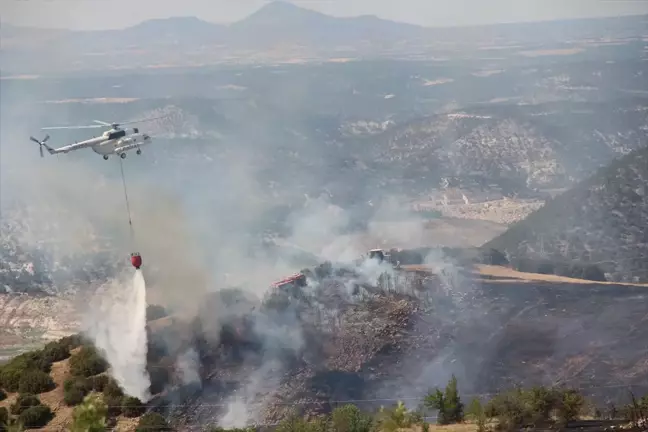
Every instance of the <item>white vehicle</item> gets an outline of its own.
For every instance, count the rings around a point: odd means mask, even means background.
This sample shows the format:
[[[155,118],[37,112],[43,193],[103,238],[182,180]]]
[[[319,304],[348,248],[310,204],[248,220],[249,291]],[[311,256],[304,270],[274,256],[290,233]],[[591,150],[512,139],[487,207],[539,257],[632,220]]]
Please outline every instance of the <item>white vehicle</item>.
[[[45,136],[42,141],[30,136],[30,140],[39,144],[41,157],[43,157],[43,146],[51,155],[62,153],[66,153],[86,148],[90,148],[96,153],[102,155],[104,160],[108,160],[111,155],[117,155],[123,159],[126,158],[126,152],[133,149],[137,149],[136,154],[141,154],[141,146],[152,142],[151,136],[145,133],[141,133],[137,127],[132,128],[122,129],[120,125],[136,123],[154,120],[162,117],[120,123],[109,123],[97,120],[94,120],[98,125],[48,127],[42,128],[42,130],[63,129],[72,129],[101,128],[110,127],[110,129],[104,132],[101,136],[95,137],[59,148],[53,148],[46,144],[50,137],[49,134]]]

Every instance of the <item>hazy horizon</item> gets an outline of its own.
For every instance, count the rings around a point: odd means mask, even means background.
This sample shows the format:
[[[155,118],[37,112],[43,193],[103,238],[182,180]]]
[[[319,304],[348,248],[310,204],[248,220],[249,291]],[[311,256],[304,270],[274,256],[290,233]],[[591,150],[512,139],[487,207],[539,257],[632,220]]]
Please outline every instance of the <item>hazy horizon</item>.
[[[479,0],[456,0],[450,3],[437,0],[401,0],[397,5],[392,2],[371,0],[290,0],[297,6],[337,17],[350,17],[362,15],[374,15],[383,19],[429,27],[452,27],[561,20],[568,19],[597,18],[648,14],[648,0],[572,0],[568,5],[558,0],[489,0],[488,5]],[[227,24],[246,18],[272,0],[186,0],[181,2],[162,0],[155,1],[139,0],[135,3],[124,0],[102,0],[86,1],[64,0],[1,0],[5,4],[1,23],[13,25],[76,30],[102,30],[126,28],[148,20],[192,16],[212,23]],[[113,17],[110,12],[115,10],[126,11]],[[102,3],[106,8],[98,7]]]

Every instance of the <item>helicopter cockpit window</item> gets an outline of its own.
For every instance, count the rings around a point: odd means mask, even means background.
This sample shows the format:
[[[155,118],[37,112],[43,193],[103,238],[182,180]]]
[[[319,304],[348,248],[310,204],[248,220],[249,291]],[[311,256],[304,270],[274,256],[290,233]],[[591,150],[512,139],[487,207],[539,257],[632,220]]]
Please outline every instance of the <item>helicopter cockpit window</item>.
[[[114,132],[109,135],[108,139],[117,139],[125,136],[126,134],[127,133],[123,130],[119,130],[119,131]]]

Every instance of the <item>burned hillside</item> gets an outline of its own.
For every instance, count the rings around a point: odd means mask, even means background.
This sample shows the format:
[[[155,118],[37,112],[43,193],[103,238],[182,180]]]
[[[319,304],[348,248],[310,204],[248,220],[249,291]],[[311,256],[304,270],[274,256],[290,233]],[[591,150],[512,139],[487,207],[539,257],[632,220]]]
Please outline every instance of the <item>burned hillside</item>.
[[[306,286],[275,291],[262,301],[231,290],[208,295],[203,311],[191,321],[168,317],[150,322],[149,368],[154,386],[165,389],[153,403],[187,423],[241,425],[247,422],[274,423],[294,408],[313,413],[330,411],[339,401],[381,399],[375,402],[358,402],[368,408],[395,400],[419,397],[431,387],[444,384],[452,373],[456,375],[464,392],[486,393],[518,384],[563,384],[584,388],[594,399],[605,403],[604,395],[624,394],[630,387],[648,384],[648,370],[642,367],[646,360],[642,347],[648,342],[636,327],[648,313],[643,287],[581,283],[577,284],[482,278],[476,269],[439,262],[434,265],[437,274],[392,268],[367,260],[354,269],[330,268],[328,272],[313,272]]]
[[[632,152],[599,171],[588,179],[550,201],[523,220],[513,225],[501,235],[488,242],[485,246],[507,252],[510,257],[539,257],[548,258],[555,262],[571,260],[597,264],[606,272],[611,280],[624,281],[645,281],[647,273],[646,259],[648,240],[645,224],[648,213],[646,193],[646,180],[648,176],[648,149],[644,148]]]

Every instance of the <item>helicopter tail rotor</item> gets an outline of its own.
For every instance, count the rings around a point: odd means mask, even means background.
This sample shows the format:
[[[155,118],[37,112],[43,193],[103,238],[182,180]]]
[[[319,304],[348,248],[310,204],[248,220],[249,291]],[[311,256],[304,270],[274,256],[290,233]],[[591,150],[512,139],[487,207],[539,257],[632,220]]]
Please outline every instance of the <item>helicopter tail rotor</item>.
[[[39,150],[41,158],[44,157],[43,148],[44,147],[45,147],[51,155],[53,151],[46,143],[50,137],[51,136],[47,135],[42,139],[44,140],[40,141],[32,136],[30,136],[30,140],[39,144]]]

